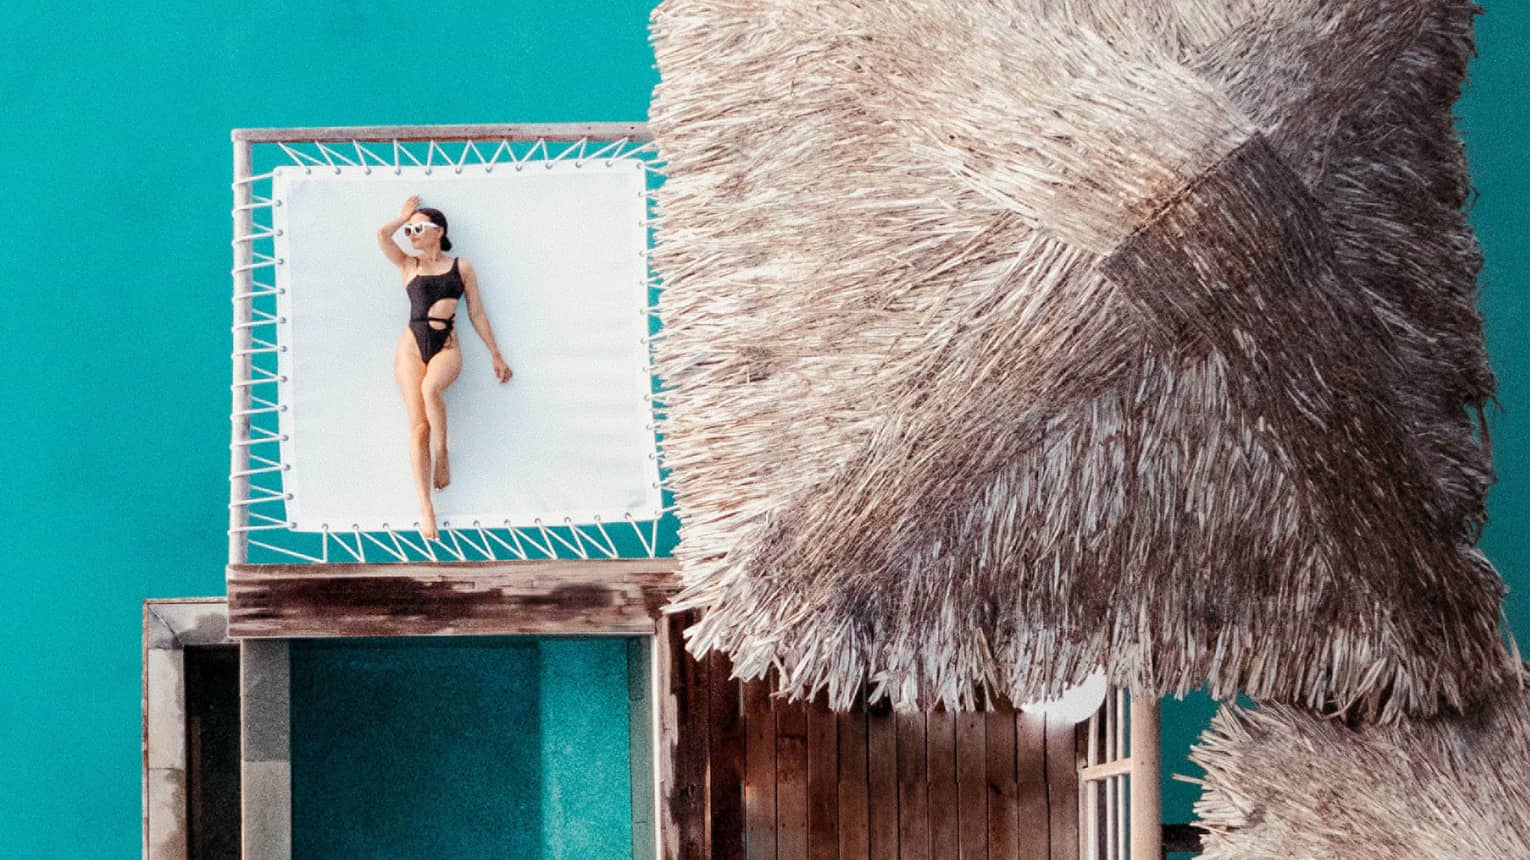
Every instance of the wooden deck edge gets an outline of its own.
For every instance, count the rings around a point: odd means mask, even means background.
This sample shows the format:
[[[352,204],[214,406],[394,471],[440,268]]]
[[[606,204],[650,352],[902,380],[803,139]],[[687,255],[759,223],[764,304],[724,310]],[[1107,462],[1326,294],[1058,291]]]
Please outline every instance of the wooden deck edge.
[[[569,560],[504,561],[433,564],[237,564],[226,567],[230,637],[238,639],[314,637],[450,635],[623,635],[652,634],[666,602],[680,588],[674,559]]]

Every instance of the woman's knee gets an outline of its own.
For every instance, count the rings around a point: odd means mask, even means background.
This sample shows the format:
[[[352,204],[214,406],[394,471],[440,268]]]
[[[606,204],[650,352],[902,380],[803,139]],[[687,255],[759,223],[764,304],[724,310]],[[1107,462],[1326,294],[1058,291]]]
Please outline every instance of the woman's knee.
[[[420,444],[428,442],[430,438],[430,426],[427,420],[419,420],[411,423],[410,433],[412,442],[416,444]]]

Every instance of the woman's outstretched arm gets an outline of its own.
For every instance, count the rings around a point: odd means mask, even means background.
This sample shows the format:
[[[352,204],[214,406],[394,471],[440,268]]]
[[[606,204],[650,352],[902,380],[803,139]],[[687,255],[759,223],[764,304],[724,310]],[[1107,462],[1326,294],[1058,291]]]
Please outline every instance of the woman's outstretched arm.
[[[470,320],[474,329],[479,335],[491,353],[495,375],[502,383],[508,381],[512,375],[512,371],[501,355],[495,341],[488,316],[483,307],[476,277],[476,272],[469,261],[458,257],[459,272],[464,282],[464,290],[468,303],[468,311]]]
[[[410,217],[417,210],[420,199],[418,195],[413,195],[406,200],[399,216],[378,229],[377,236],[379,245],[384,255],[396,266],[402,270],[410,257],[402,251],[394,240],[393,235]]]

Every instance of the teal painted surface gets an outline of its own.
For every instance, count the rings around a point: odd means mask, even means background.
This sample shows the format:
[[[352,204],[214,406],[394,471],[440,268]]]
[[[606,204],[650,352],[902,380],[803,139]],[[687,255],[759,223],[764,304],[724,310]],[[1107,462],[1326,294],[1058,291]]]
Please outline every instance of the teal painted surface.
[[[539,684],[541,656],[535,643],[415,640],[360,642],[296,642],[291,649],[291,721],[293,857],[315,858],[538,857],[542,826]]]
[[[0,321],[7,350],[0,423],[13,435],[0,449],[0,520],[6,527],[0,590],[10,623],[0,626],[0,841],[8,855],[32,858],[129,857],[139,852],[139,601],[147,597],[220,594],[227,504],[230,127],[340,124],[621,120],[644,117],[655,74],[645,31],[651,0],[593,0],[573,6],[536,2],[200,3],[173,0],[151,4],[6,4],[7,49],[0,53],[0,177],[8,226],[0,282],[12,300]],[[1483,302],[1504,411],[1491,420],[1499,471],[1484,546],[1510,582],[1509,615],[1517,630],[1530,630],[1529,547],[1522,525],[1530,510],[1530,354],[1522,336],[1530,321],[1530,264],[1520,250],[1530,192],[1530,162],[1520,152],[1530,72],[1530,7],[1515,0],[1488,0],[1478,26],[1480,52],[1460,114],[1479,198],[1471,215],[1487,253]],[[1203,702],[1166,707],[1165,771],[1193,772],[1179,754],[1202,726]],[[1194,787],[1166,781],[1166,818],[1187,821]]]
[[[541,857],[545,860],[583,860],[589,858],[631,858],[633,853],[626,640],[615,638],[585,639],[546,639],[541,641],[541,802],[542,808]]]
[[[3,3],[8,45],[0,54],[0,182],[8,212],[0,280],[11,304],[0,320],[7,350],[0,423],[12,436],[0,449],[4,526],[0,595],[9,621],[0,626],[0,853],[21,858],[125,858],[140,854],[140,601],[147,597],[222,594],[227,522],[232,127],[644,119],[656,74],[645,28],[653,0],[599,0],[575,5],[538,2],[233,2],[65,3]]]
[[[632,857],[626,642],[622,639],[473,639],[302,641],[292,647],[291,730],[294,856],[308,858],[504,857],[519,860],[619,859]]]

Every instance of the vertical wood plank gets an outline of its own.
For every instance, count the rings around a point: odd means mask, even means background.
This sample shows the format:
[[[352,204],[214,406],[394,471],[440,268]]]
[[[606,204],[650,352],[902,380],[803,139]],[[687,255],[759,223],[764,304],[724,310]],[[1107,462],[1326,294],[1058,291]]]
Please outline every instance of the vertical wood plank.
[[[836,860],[838,853],[838,759],[836,721],[834,713],[828,709],[826,697],[822,696],[807,707],[808,802],[808,854],[811,860]]]
[[[1015,728],[1017,772],[1017,825],[1019,837],[1018,852],[1021,857],[1040,860],[1051,857],[1051,845],[1045,719],[1040,713],[1015,712],[1009,721]],[[1056,800],[1070,806],[1076,806],[1075,797],[1071,795]]]
[[[692,621],[692,613],[662,616],[656,623],[654,644],[659,700],[659,737],[658,760],[660,787],[658,818],[662,856],[666,860],[700,860],[706,856],[706,797],[707,701],[706,667],[685,653],[681,631]]]
[[[668,630],[671,661],[671,687],[677,703],[679,723],[674,751],[675,765],[675,781],[670,801],[679,835],[678,858],[682,860],[704,860],[708,855],[708,800],[706,782],[708,740],[708,674],[706,664],[695,660],[685,651],[682,630],[696,619],[694,613],[685,613],[678,617],[671,616]]]
[[[871,860],[869,840],[868,759],[867,715],[863,688],[852,710],[837,715],[839,860]]]
[[[801,701],[793,702],[778,699],[776,703],[777,795],[777,857],[781,860],[806,860],[808,847],[807,794],[807,726],[806,707]]]
[[[885,700],[867,708],[868,792],[868,843],[872,860],[890,860],[899,854],[899,817],[896,724],[895,714]]]
[[[1078,730],[1074,723],[1049,716],[1045,719],[1046,775],[1051,802],[1049,806],[1049,824],[1052,860],[1076,860],[1079,856],[1079,796],[1077,772],[1078,764]]]
[[[955,734],[956,740],[956,769],[958,824],[959,833],[957,843],[959,860],[987,860],[986,719],[984,712],[964,712],[956,716]]]
[[[897,733],[897,761],[899,848],[898,857],[902,860],[928,860],[929,832],[928,787],[926,736],[926,719],[923,713],[897,713],[895,718]]]
[[[1017,815],[1016,724],[1014,711],[1006,705],[1000,704],[985,714],[985,735],[987,782],[987,823],[990,860],[1034,860],[1045,857],[1045,853],[1022,852],[1020,839],[1023,833],[1028,846],[1033,846],[1034,833],[1022,831]],[[1037,780],[1043,791],[1045,787],[1038,767]],[[1044,826],[1041,832],[1043,850],[1045,846]]]
[[[715,651],[708,655],[709,712],[708,755],[709,825],[710,857],[714,860],[740,860],[744,857],[743,784],[745,761],[744,733],[741,710],[741,693],[739,683],[731,678],[731,663],[724,654]]]
[[[746,768],[744,791],[745,837],[746,860],[776,860],[776,732],[773,702],[770,696],[770,681],[768,677],[747,682],[743,688]]]
[[[927,717],[927,757],[930,858],[947,858],[958,852],[958,803],[956,775],[956,719],[952,713],[942,710],[929,713]]]

